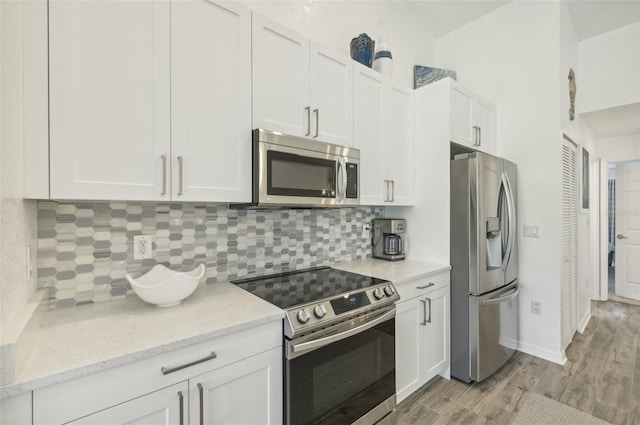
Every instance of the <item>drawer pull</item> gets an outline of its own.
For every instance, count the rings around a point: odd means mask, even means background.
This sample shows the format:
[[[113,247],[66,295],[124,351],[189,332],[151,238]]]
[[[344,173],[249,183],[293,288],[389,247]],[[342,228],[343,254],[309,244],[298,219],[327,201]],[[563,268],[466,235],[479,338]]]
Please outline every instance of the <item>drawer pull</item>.
[[[217,354],[213,351],[208,356],[179,366],[173,367],[161,367],[161,371],[164,375],[172,373],[179,370],[184,369],[203,362],[217,358]]]
[[[431,282],[425,285],[421,285],[416,287],[418,289],[426,289],[430,287],[435,286],[435,283]]]

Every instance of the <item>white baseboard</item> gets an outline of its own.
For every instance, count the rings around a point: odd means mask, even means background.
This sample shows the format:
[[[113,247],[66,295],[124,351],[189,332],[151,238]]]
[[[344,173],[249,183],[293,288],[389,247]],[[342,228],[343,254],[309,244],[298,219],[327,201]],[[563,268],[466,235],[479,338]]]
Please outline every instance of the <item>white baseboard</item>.
[[[535,345],[520,341],[518,348],[519,351],[556,363],[562,365],[566,363],[567,359],[565,355],[564,350],[560,351],[555,351],[540,347]]]
[[[578,330],[579,333],[583,334],[591,318],[590,311],[587,311],[579,323]]]

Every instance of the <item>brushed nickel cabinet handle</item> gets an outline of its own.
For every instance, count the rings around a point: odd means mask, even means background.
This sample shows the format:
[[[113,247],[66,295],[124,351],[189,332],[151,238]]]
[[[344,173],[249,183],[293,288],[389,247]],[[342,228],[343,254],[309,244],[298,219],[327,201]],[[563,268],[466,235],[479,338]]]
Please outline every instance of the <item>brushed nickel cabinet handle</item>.
[[[180,425],[184,425],[184,397],[182,392],[180,390],[178,393],[180,406],[179,407],[179,411],[180,419],[179,423]]]
[[[193,366],[197,364],[205,362],[217,358],[217,355],[213,350],[209,355],[200,359],[181,365],[173,367],[162,367],[161,370],[162,374],[165,375]]]
[[[416,289],[425,289],[431,287],[435,285],[435,283],[431,282],[425,285],[416,286]]]
[[[426,310],[427,302],[426,300],[420,300],[420,301],[423,305],[424,320],[420,323],[421,325],[426,326],[428,322],[427,319],[427,314]]]
[[[314,138],[317,138],[319,135],[319,109],[315,108],[317,109],[314,109],[314,112],[316,116],[316,129],[315,133]]]
[[[390,202],[394,202],[395,198],[395,181],[393,180],[391,180],[391,198]]]
[[[474,142],[472,146],[478,146],[478,126],[473,126],[474,134]]]
[[[178,193],[176,193],[180,196],[183,195],[183,156],[178,156],[179,170],[179,184]]]
[[[166,195],[166,191],[167,187],[166,188],[167,176],[167,156],[168,155],[165,154],[161,155],[162,163],[163,174],[162,177],[162,190],[161,195]]]
[[[199,393],[200,401],[199,412],[200,410],[200,425],[204,425],[204,389],[202,384],[198,383],[197,385]]]
[[[481,127],[479,126],[477,127],[478,135],[478,146],[481,146],[482,135],[481,132]]]
[[[429,298],[425,299],[427,300],[429,308],[429,312],[428,319],[425,318],[426,323],[431,323],[432,317],[432,300]],[[425,306],[426,308],[426,304],[425,302]]]
[[[310,110],[310,106],[305,107],[305,109],[307,113],[307,131],[305,135],[305,136],[309,136],[311,134],[310,127],[310,116],[311,112]]]

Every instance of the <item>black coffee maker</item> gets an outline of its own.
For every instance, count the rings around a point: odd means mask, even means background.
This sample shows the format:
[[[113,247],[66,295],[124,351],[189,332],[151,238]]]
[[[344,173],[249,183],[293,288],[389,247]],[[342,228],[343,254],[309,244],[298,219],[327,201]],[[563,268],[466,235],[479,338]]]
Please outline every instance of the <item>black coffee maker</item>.
[[[372,256],[376,258],[392,261],[403,260],[405,256],[403,238],[402,234],[405,233],[405,219],[373,219],[373,230],[372,239],[373,251]]]

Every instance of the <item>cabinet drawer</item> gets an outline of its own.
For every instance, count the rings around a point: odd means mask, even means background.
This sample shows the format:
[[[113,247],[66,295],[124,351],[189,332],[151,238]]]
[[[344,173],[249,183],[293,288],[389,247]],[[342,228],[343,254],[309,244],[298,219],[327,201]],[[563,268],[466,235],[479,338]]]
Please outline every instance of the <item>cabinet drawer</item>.
[[[216,338],[190,346],[136,361],[75,379],[39,389],[33,392],[34,425],[64,423],[87,415],[185,380],[197,375],[223,367],[262,352],[281,346],[282,342],[281,320]],[[217,357],[183,368],[178,367],[208,357],[214,351]],[[163,374],[162,367],[178,369],[173,372]]]
[[[398,294],[400,295],[400,302],[428,293],[441,288],[449,284],[450,280],[450,271],[440,273],[417,279],[404,283],[395,286]]]

